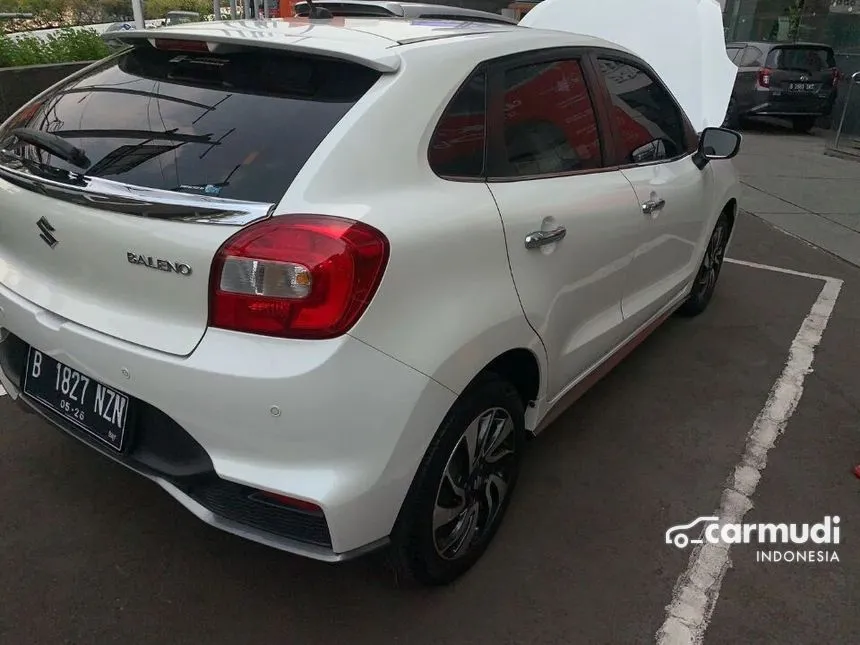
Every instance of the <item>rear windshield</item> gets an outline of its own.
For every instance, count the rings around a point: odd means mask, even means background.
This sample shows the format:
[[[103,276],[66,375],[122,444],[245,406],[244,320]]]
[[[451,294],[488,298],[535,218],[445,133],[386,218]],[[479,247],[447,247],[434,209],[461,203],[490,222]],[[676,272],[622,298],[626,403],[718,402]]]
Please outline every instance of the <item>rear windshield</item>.
[[[33,169],[59,169],[145,187],[249,201],[277,202],[316,148],[336,124],[379,78],[379,73],[353,63],[294,56],[262,49],[222,55],[161,51],[145,45],[110,60],[83,78],[75,79],[14,119],[0,135],[0,146],[24,158]],[[43,149],[8,136],[14,127],[28,127],[52,133],[81,149],[89,162],[85,168],[75,166]]]
[[[836,66],[834,55],[832,49],[821,47],[795,46],[793,47],[779,47],[774,49],[769,53],[766,66],[772,69],[795,70],[814,72],[827,70]]]

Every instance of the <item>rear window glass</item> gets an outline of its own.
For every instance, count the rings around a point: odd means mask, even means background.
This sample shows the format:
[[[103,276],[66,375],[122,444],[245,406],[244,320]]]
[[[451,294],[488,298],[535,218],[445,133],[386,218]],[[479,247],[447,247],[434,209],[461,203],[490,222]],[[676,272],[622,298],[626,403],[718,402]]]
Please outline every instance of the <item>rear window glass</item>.
[[[356,64],[290,55],[269,50],[251,50],[223,55],[161,51],[145,45],[108,62],[85,77],[76,79],[46,97],[35,109],[28,109],[5,128],[0,144],[29,161],[34,168],[60,169],[135,185],[185,193],[262,202],[278,202],[309,157],[336,124],[379,78],[379,73]],[[90,165],[79,168],[40,148],[9,137],[10,128],[27,127],[49,132],[83,150]]]
[[[833,50],[817,47],[780,47],[772,50],[768,56],[767,67],[774,69],[809,71],[813,72],[826,70],[836,66]]]

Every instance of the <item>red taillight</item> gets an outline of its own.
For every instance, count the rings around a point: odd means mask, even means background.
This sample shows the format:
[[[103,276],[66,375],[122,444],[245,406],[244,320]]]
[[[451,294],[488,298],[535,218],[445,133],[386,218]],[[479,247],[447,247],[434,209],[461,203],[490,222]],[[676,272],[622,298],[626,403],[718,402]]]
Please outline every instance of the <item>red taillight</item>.
[[[833,84],[836,84],[841,81],[842,77],[842,75],[839,69],[834,67],[832,70],[832,78]]]
[[[769,88],[771,80],[772,70],[768,68],[760,68],[758,74],[758,84],[762,87]]]
[[[366,308],[378,287],[388,260],[389,244],[384,235],[374,228],[360,222],[328,216],[304,215],[275,216],[242,230],[227,241],[214,259],[211,278],[210,323],[212,327],[263,335],[301,339],[324,339],[342,335],[356,322]]]
[[[207,42],[201,41],[168,39],[157,39],[154,40],[154,46],[156,49],[170,51],[196,52],[209,53],[209,48]]]

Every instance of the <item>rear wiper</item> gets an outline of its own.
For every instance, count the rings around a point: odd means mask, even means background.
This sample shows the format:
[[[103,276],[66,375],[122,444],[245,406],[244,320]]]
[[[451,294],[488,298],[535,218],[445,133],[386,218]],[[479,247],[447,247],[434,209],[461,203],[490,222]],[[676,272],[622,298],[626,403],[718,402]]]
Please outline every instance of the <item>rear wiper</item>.
[[[56,156],[78,167],[83,168],[89,167],[90,162],[83,150],[69,143],[62,138],[52,133],[30,128],[17,128],[10,133],[20,140],[47,151]]]

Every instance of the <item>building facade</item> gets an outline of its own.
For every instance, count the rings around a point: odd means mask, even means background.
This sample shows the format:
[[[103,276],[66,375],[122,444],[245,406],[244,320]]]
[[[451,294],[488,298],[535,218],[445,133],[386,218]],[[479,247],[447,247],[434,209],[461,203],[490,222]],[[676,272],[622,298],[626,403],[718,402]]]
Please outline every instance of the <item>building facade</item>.
[[[724,25],[727,41],[757,40],[790,42],[795,40],[830,44],[837,53],[844,55],[860,55],[860,0],[726,0],[724,7]]]
[[[843,56],[860,55],[860,0],[718,0],[723,10],[726,41],[762,40],[767,41],[793,41],[797,40],[827,43]],[[504,0],[440,0],[445,4],[453,4],[496,12],[502,12],[520,19],[536,2]]]

